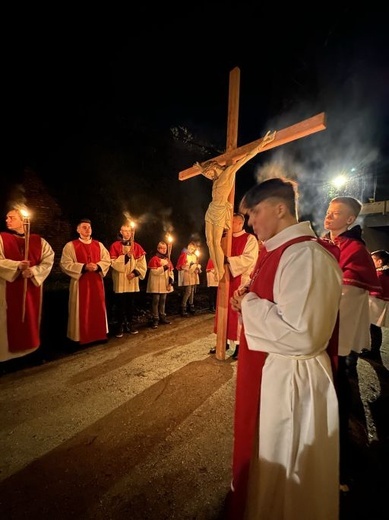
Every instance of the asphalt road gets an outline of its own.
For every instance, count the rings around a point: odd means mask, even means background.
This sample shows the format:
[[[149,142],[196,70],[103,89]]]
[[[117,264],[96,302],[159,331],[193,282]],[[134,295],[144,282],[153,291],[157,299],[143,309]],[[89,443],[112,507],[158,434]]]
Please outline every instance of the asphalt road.
[[[236,368],[238,364],[228,357],[222,362],[207,353],[216,341],[212,332],[213,315],[203,311],[186,319],[175,315],[171,323],[154,330],[145,325],[137,336],[125,336],[120,339],[112,338],[105,344],[74,349],[42,364],[21,366],[0,375],[1,428],[0,433],[0,517],[12,520],[58,519],[167,520],[222,520],[225,516],[225,502],[231,478],[232,427]],[[386,518],[386,494],[388,489],[389,435],[388,407],[389,395],[389,341],[386,333],[379,363],[360,359],[358,363],[358,376],[353,379],[355,398],[351,428],[355,462],[353,487],[347,496],[341,496],[341,518],[379,520]]]

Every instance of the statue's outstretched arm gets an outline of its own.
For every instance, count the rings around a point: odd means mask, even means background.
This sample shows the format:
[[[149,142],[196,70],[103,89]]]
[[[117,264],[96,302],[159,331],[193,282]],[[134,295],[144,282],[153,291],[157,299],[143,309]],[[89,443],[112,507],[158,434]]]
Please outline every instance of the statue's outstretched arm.
[[[265,134],[260,144],[253,147],[251,151],[246,154],[245,156],[240,159],[233,165],[235,168],[235,172],[240,168],[252,158],[260,152],[267,144],[271,142],[275,139],[276,132],[275,130],[272,134],[270,130]]]

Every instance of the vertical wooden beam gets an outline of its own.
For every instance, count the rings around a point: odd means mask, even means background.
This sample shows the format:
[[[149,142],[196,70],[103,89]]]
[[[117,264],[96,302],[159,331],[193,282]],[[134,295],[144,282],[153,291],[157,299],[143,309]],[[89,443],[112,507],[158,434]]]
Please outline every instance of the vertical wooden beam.
[[[225,360],[225,347],[227,339],[227,327],[229,300],[230,274],[228,268],[226,268],[225,274],[219,283],[217,298],[217,325],[216,358],[219,360]],[[226,150],[227,152],[237,147],[239,108],[240,82],[240,69],[237,67],[230,72],[229,83],[228,115],[227,128]],[[230,228],[222,242],[223,248],[227,256],[231,255],[232,233],[232,220],[231,218]],[[235,181],[233,187],[229,195],[228,199],[234,209],[235,185]]]

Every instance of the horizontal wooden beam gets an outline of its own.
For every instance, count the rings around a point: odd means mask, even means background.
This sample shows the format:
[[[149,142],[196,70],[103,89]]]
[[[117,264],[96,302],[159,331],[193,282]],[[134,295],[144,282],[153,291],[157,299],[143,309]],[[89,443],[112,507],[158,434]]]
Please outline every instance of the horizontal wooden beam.
[[[280,130],[276,132],[275,139],[267,144],[264,148],[260,150],[260,153],[307,136],[320,131],[326,129],[325,113],[324,112],[291,126]],[[224,165],[229,160],[237,161],[248,153],[252,148],[256,147],[262,142],[263,138],[257,140],[229,151],[212,159],[206,161],[200,164],[203,166],[212,161],[217,161],[220,165]],[[185,170],[179,172],[179,180],[184,180],[201,174],[202,168],[194,164],[193,166]]]

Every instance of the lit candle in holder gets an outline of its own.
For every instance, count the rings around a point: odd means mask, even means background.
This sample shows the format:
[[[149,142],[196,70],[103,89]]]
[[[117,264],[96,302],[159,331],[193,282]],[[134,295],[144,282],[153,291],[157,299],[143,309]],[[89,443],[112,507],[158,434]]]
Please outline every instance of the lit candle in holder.
[[[130,224],[130,226],[132,230],[132,234],[131,241],[134,242],[135,236],[135,228],[136,226],[135,222],[131,221]]]
[[[22,213],[23,219],[23,225],[25,236],[29,235],[28,236],[29,239],[30,227],[30,215],[28,211],[23,209],[24,210],[20,210],[21,215]]]
[[[197,261],[199,259],[200,255],[200,250],[198,249],[195,250],[195,254],[197,257]]]
[[[169,261],[171,257],[172,245],[173,239],[171,235],[169,234],[167,235],[168,249],[168,255]]]
[[[23,227],[25,238],[24,256],[24,260],[28,260],[29,253],[30,231],[30,213],[26,210],[20,210],[23,217]],[[27,278],[24,278],[23,292],[22,309],[22,322],[24,322],[25,316],[26,303],[27,287],[28,282]]]

